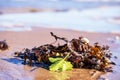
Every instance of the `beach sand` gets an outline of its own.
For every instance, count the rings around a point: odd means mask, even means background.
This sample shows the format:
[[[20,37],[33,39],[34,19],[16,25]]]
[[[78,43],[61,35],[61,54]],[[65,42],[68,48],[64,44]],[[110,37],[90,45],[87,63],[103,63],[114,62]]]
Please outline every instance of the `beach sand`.
[[[17,8],[0,8],[0,14],[8,14],[19,13],[23,13],[36,12],[56,12],[63,11],[67,11],[67,9],[65,10],[58,9],[54,9],[44,8],[46,9],[42,8],[39,8],[27,7],[22,8],[24,7],[19,7]]]
[[[77,38],[81,36],[88,38],[90,40],[90,44],[94,45],[93,44],[93,43],[98,42],[102,45],[109,45],[111,50],[114,50],[120,47],[120,44],[118,44],[111,40],[107,40],[110,38],[114,39],[116,36],[120,37],[120,34],[110,33],[102,33],[88,32],[84,32],[71,30],[57,29],[39,28],[35,28],[31,31],[23,31],[19,32],[5,31],[1,31],[0,34],[0,40],[6,40],[9,46],[9,50],[3,51],[0,52],[0,80],[36,80],[97,80],[100,75],[104,73],[91,69],[75,69],[71,71],[61,72],[52,72],[41,67],[31,67],[26,65],[22,65],[20,60],[16,58],[14,58],[14,54],[12,54],[16,51],[20,51],[24,48],[30,48],[30,49],[36,46],[38,46],[51,43],[54,42],[54,38],[50,35],[50,32],[52,32],[57,35],[63,37],[65,37],[70,40],[73,38]],[[120,79],[115,79],[118,80]]]

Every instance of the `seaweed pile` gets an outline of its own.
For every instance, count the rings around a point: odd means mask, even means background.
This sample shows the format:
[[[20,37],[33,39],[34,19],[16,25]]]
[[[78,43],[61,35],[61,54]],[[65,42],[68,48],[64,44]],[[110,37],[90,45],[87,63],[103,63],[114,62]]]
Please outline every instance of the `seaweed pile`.
[[[54,43],[50,44],[40,45],[42,46],[31,48],[33,49],[24,48],[23,51],[19,52],[15,52],[15,56],[20,58],[23,59],[23,64],[27,64],[30,65],[34,64],[41,63],[41,62],[45,64],[49,65],[52,63],[49,60],[50,57],[55,58],[65,58],[65,57],[68,53],[69,55],[66,60],[70,62],[72,63],[70,64],[72,64],[74,68],[80,68],[95,69],[101,71],[108,72],[112,72],[112,71],[111,67],[106,67],[110,64],[116,64],[110,60],[112,56],[112,54],[109,49],[109,46],[104,46],[106,45],[100,46],[97,42],[92,45],[89,44],[89,40],[88,39],[83,37],[79,37],[78,39],[73,39],[70,41],[63,37],[59,37],[55,35],[51,32],[50,31],[51,36],[53,36],[54,37],[56,41]],[[52,45],[58,40],[62,40],[66,43],[65,44],[56,46]]]
[[[2,40],[4,41],[0,41],[0,49],[1,51],[9,49],[8,48],[8,43],[7,45],[6,40]]]

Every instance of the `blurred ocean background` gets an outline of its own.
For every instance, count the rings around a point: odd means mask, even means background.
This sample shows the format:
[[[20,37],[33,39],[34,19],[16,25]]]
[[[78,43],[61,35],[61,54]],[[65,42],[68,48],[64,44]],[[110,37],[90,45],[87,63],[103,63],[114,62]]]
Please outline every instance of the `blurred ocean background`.
[[[97,32],[109,32],[120,33],[120,0],[0,0],[0,31],[28,31],[32,30],[33,27],[43,27],[52,28],[69,29],[82,31]],[[4,10],[2,13],[2,10],[7,9],[10,11],[11,10],[14,8],[18,9],[21,8],[33,8],[32,11],[28,12],[16,13],[4,13]],[[36,11],[39,9],[45,9],[42,11]],[[48,11],[43,11],[45,10],[50,10]]]

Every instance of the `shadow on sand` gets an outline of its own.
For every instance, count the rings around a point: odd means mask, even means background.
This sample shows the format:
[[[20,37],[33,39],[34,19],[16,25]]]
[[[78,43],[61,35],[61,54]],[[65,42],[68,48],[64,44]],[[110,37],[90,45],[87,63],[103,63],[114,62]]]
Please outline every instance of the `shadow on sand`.
[[[24,64],[22,63],[25,62],[21,59],[17,58],[2,58],[0,59],[11,63],[19,65],[18,64],[24,65],[28,65],[28,63]],[[49,67],[49,65],[47,65],[41,62],[37,63],[35,63],[35,62],[31,65],[28,66],[34,67],[36,68],[32,68],[34,69],[30,70],[31,72],[35,70],[40,67],[46,69],[50,68]]]
[[[4,60],[11,63],[16,64],[21,64],[22,62],[22,60],[17,58],[3,58],[0,60]]]

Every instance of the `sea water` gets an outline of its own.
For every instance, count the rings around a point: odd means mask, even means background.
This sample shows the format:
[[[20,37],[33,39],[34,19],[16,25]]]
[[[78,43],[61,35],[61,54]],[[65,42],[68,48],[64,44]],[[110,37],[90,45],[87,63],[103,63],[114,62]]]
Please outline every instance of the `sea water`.
[[[8,7],[12,8],[13,7],[25,7],[29,6],[34,7],[48,8],[52,9],[56,8],[57,9],[67,9],[67,11],[55,12],[56,11],[50,12],[43,12],[27,13],[23,13],[5,14],[1,14],[0,17],[0,30],[3,31],[28,31],[32,30],[33,27],[41,27],[54,28],[69,29],[82,31],[97,32],[114,32],[119,33],[120,31],[120,8],[119,4],[120,2],[117,0],[106,2],[102,2],[95,0],[92,1],[94,2],[82,2],[78,0],[1,0],[0,7],[4,8]]]

